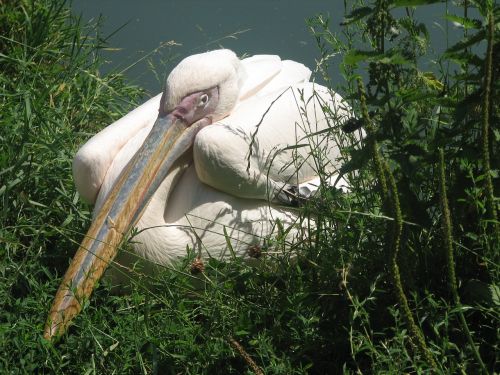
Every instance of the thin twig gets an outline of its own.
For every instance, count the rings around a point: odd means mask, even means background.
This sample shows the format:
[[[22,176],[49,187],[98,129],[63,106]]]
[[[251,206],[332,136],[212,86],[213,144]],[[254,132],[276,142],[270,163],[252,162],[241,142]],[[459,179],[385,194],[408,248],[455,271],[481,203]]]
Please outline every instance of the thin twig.
[[[263,371],[260,368],[245,350],[238,341],[236,341],[233,337],[229,337],[228,340],[230,344],[241,356],[247,364],[252,370],[256,375],[264,375]]]

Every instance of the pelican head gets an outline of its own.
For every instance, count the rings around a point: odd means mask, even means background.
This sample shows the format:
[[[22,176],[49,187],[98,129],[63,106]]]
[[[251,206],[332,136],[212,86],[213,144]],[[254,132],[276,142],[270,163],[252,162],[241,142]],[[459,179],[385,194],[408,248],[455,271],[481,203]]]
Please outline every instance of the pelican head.
[[[181,103],[183,99],[194,93],[203,93],[211,89],[217,88],[218,94],[218,101],[212,113],[207,115],[213,119],[218,120],[228,115],[234,107],[238,99],[240,90],[246,77],[242,63],[236,55],[230,50],[222,49],[200,54],[193,55],[185,58],[172,70],[167,79],[160,109],[160,113],[170,113]]]
[[[83,301],[90,296],[95,285],[117,253],[120,242],[130,229],[137,223],[149,201],[169,172],[176,160],[192,146],[196,135],[202,128],[228,115],[237,103],[240,90],[246,77],[243,66],[235,54],[228,50],[219,50],[191,56],[181,61],[168,76],[160,104],[159,114],[151,131],[141,147],[124,170],[105,200],[78,249],[60,285],[49,313],[43,337],[49,340],[64,333],[73,318],[80,312]]]

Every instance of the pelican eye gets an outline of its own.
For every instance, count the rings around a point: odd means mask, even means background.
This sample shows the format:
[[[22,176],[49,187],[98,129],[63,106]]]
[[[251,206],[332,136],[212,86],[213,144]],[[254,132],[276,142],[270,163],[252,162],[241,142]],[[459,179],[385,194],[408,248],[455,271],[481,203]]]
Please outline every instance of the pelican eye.
[[[204,94],[200,96],[198,106],[200,107],[205,107],[209,100],[209,96],[206,94]]]

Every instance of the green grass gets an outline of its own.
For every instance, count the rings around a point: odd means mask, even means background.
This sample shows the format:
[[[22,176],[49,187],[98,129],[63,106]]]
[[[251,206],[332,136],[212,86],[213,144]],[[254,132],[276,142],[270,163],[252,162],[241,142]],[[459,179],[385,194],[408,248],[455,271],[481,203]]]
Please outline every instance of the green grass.
[[[87,25],[72,16],[63,1],[27,0],[19,2],[3,2],[0,8],[0,133],[2,148],[0,154],[0,354],[0,373],[149,373],[153,374],[252,373],[252,368],[231,342],[235,340],[266,374],[341,373],[427,373],[432,366],[437,373],[481,373],[481,361],[488,373],[498,372],[499,316],[499,228],[495,217],[498,205],[489,188],[498,186],[499,144],[499,36],[488,33],[488,16],[498,25],[500,10],[482,2],[469,1],[482,19],[478,21],[451,18],[466,25],[466,42],[450,47],[443,56],[436,56],[436,71],[420,71],[421,61],[429,57],[426,27],[413,18],[413,9],[389,10],[389,1],[370,1],[347,9],[343,35],[331,34],[327,18],[319,16],[307,21],[322,58],[318,71],[328,83],[328,71],[340,68],[346,83],[337,88],[351,103],[359,119],[350,126],[364,126],[367,136],[361,149],[343,145],[347,158],[343,170],[351,175],[352,191],[346,194],[326,188],[304,207],[304,217],[315,216],[317,224],[307,241],[288,246],[279,237],[272,244],[283,255],[265,259],[260,267],[252,267],[238,259],[224,263],[213,260],[206,262],[202,286],[189,272],[192,257],[151,278],[140,277],[126,296],[113,295],[105,283],[99,286],[66,335],[54,345],[41,338],[46,316],[59,281],[90,222],[90,208],[81,203],[71,180],[71,160],[77,149],[89,136],[130,110],[143,93],[119,75],[99,76],[100,51],[105,45],[98,32],[98,25]],[[488,38],[492,49],[490,66],[487,57]],[[449,3],[450,11],[465,13]],[[360,91],[356,80],[363,77]],[[339,136],[337,127],[330,136]],[[441,149],[445,163],[440,162]]]

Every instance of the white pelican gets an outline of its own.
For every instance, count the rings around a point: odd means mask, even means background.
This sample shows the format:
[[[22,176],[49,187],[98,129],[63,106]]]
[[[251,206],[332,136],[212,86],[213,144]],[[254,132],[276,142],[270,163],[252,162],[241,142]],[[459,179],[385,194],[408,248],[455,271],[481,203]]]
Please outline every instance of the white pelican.
[[[117,253],[118,246],[124,235],[134,226],[141,230],[135,238],[134,250],[141,257],[153,263],[168,264],[185,255],[187,246],[199,252],[202,256],[225,257],[228,239],[237,256],[246,256],[250,246],[271,235],[278,219],[286,226],[293,224],[297,217],[295,210],[282,205],[290,200],[290,192],[316,178],[320,169],[334,173],[338,165],[339,148],[327,130],[349,116],[349,109],[340,96],[319,85],[309,82],[311,71],[301,64],[269,55],[258,55],[241,60],[230,50],[217,50],[187,57],[176,66],[167,78],[164,91],[97,134],[81,148],[74,159],[73,170],[76,185],[81,197],[95,205],[93,222],[64,277],[51,308],[44,335],[48,339],[63,333],[73,316],[81,310],[79,300],[90,295],[94,285]],[[295,236],[301,230],[295,226],[288,236]]]

